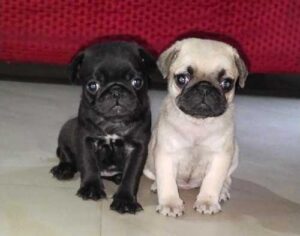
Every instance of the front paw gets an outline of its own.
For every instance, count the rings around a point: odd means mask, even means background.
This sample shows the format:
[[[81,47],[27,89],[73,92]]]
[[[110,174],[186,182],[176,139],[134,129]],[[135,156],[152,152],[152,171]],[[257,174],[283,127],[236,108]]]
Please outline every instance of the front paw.
[[[143,210],[142,206],[132,197],[120,194],[116,194],[113,199],[113,201],[111,205],[110,204],[110,209],[118,212],[122,214],[126,213],[135,214],[135,213]]]
[[[82,186],[80,188],[77,193],[77,195],[83,199],[83,200],[87,200],[91,199],[92,200],[96,200],[94,201],[101,199],[106,198],[106,194],[104,190],[101,188],[99,183],[96,182],[98,181],[93,181],[95,182],[90,182],[86,183]]]
[[[200,198],[202,199],[197,199],[197,200],[194,204],[194,205],[193,209],[202,214],[211,214],[209,215],[215,214],[221,211],[221,207],[218,201],[219,200],[213,200],[210,198]]]
[[[184,207],[183,202],[181,199],[177,199],[175,200],[165,201],[157,206],[156,211],[161,214],[165,216],[177,217],[182,216],[184,212]]]

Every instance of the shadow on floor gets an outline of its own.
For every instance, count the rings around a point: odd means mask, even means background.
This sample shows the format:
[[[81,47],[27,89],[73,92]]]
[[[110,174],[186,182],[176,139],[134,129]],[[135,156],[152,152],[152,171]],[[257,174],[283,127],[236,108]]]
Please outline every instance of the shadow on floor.
[[[231,221],[234,225],[234,222],[239,223],[246,220],[252,220],[263,227],[270,230],[278,232],[300,234],[300,204],[296,203],[284,198],[264,187],[255,183],[245,180],[234,178],[231,193],[231,200],[223,204],[222,211],[221,213],[213,216],[206,216],[200,215],[192,210],[192,207],[198,193],[198,189],[188,190],[180,190],[180,196],[185,202],[185,211],[186,213],[183,218],[177,220],[206,221],[226,222]],[[149,191],[151,182],[143,177],[141,192],[140,190],[139,198],[144,206],[153,206],[153,212],[157,203],[157,196]]]

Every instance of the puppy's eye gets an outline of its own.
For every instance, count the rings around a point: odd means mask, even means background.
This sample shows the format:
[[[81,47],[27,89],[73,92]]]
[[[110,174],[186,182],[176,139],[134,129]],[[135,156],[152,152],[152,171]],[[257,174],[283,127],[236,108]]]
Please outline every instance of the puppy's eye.
[[[138,90],[142,88],[143,84],[143,80],[140,78],[133,78],[131,81],[131,85],[136,89]]]
[[[188,74],[179,74],[175,76],[175,80],[177,84],[179,87],[183,87],[191,80],[191,76]]]
[[[93,80],[91,81],[89,81],[86,86],[87,91],[92,94],[95,95],[98,90],[99,90],[100,86],[100,85],[97,81]]]
[[[220,83],[221,86],[224,91],[225,92],[226,92],[230,91],[233,87],[234,82],[233,80],[229,78],[224,78],[226,79],[223,79]]]

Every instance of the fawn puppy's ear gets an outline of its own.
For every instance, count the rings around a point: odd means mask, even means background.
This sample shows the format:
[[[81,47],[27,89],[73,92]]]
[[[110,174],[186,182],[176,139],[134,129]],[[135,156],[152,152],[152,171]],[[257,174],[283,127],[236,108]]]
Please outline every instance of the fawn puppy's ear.
[[[175,44],[163,52],[161,54],[157,62],[159,68],[162,73],[164,79],[168,78],[169,69],[172,64],[176,59],[179,52],[180,51],[181,43],[180,41],[177,41]]]
[[[238,80],[239,86],[244,89],[246,81],[248,75],[248,71],[244,61],[241,58],[237,51],[238,50],[234,50],[234,58],[236,66],[238,70],[239,75]]]

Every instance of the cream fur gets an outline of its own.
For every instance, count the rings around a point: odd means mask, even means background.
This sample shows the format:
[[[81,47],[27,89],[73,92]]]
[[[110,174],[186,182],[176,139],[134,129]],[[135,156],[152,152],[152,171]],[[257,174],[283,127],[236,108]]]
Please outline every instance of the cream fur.
[[[144,173],[148,177],[155,180],[153,187],[157,186],[158,202],[157,211],[164,215],[173,216],[179,216],[183,214],[184,206],[178,192],[178,187],[186,189],[201,187],[194,205],[196,211],[206,214],[213,214],[221,211],[220,200],[226,201],[230,197],[229,190],[231,182],[231,175],[238,163],[238,148],[234,135],[234,106],[233,102],[234,94],[234,89],[226,95],[229,106],[224,114],[218,117],[202,119],[197,119],[183,113],[175,104],[175,99],[181,92],[175,83],[173,77],[175,73],[183,72],[190,65],[197,69],[197,79],[205,78],[224,67],[227,75],[237,80],[239,73],[233,58],[237,55],[237,51],[227,44],[215,41],[191,38],[177,42],[160,56],[158,63],[162,72],[168,80],[168,94],[162,104],[160,114],[153,131],[151,140],[149,144],[149,154]],[[172,52],[177,52],[167,66],[165,62]]]

